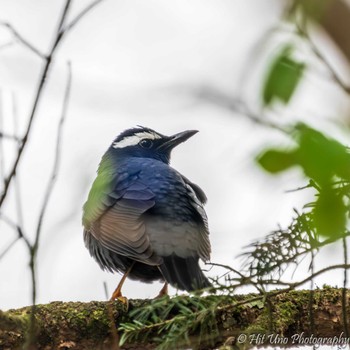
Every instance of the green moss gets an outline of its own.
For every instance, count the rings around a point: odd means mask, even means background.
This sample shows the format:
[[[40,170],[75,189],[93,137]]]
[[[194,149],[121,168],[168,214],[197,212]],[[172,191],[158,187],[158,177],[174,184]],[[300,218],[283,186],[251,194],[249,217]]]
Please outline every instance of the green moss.
[[[295,301],[291,301],[290,300],[283,302],[279,303],[276,307],[276,311],[274,312],[274,316],[276,332],[284,336],[286,331],[289,327],[291,325],[294,323],[299,311],[296,305]]]
[[[234,336],[241,333],[252,334],[269,334],[271,331],[282,336],[287,336],[294,333],[301,323],[306,321],[309,314],[310,296],[313,296],[312,305],[314,310],[321,308],[331,314],[341,303],[342,289],[328,288],[311,292],[307,290],[292,291],[274,296],[266,294],[270,301],[271,311],[263,301],[263,297],[256,294],[229,296],[214,296],[200,297],[201,305],[215,305],[215,319],[219,330]],[[37,340],[43,350],[47,345],[58,348],[62,342],[71,341],[81,345],[81,349],[94,349],[99,344],[110,341],[111,336],[121,322],[132,323],[135,313],[139,308],[153,304],[159,305],[159,300],[130,300],[128,312],[121,302],[92,302],[88,303],[70,302],[66,303],[56,302],[45,305],[37,305],[35,309],[35,315],[37,334]],[[23,345],[24,339],[29,327],[32,307],[22,308],[22,309],[0,312],[0,348],[5,344],[13,344],[7,348],[19,349]],[[190,298],[200,298],[197,296],[181,296],[181,303],[188,307],[193,307],[197,304]],[[169,299],[165,298],[163,307],[168,307],[170,301],[174,303],[174,308],[170,316],[176,316],[179,310],[175,307],[178,300]],[[189,304],[184,303],[188,298]],[[233,344],[224,344],[231,347]],[[198,332],[197,327],[193,332]],[[242,305],[236,306],[236,302]],[[241,304],[246,300],[246,304]]]

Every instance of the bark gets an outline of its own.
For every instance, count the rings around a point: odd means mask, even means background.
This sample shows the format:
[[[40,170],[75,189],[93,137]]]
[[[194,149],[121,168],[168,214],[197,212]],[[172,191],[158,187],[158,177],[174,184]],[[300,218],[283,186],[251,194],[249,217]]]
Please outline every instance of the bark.
[[[273,293],[263,302],[259,295],[252,294],[246,295],[236,295],[229,298],[218,295],[224,302],[217,310],[216,315],[218,333],[211,335],[199,345],[198,334],[191,334],[192,348],[213,349],[232,349],[238,346],[246,348],[252,346],[281,346],[285,347],[307,345],[311,342],[317,343],[334,341],[335,345],[344,344],[347,332],[343,326],[343,310],[349,320],[350,311],[342,305],[342,289],[332,288],[316,289],[311,295],[309,291],[292,291],[279,294]],[[44,305],[36,305],[35,310],[35,334],[31,336],[34,341],[28,343],[28,330],[33,328],[29,325],[33,308],[30,306],[19,309],[0,312],[0,349],[52,349],[118,349],[119,335],[116,327],[122,322],[130,322],[129,311],[151,302],[147,300],[130,300],[128,310],[121,302],[100,302],[96,301],[87,303],[73,302],[54,302]],[[125,344],[121,349],[153,349],[156,345],[149,339],[142,343]],[[347,291],[347,304],[349,300],[350,293]],[[166,337],[166,334],[160,334],[159,337]]]

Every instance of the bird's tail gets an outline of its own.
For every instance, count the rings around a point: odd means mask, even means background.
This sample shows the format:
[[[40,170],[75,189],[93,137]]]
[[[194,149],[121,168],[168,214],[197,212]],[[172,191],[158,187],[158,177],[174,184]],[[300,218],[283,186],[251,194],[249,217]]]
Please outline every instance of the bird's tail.
[[[191,291],[211,287],[210,283],[203,273],[199,266],[198,262],[198,258],[192,257],[186,258],[182,258],[172,254],[171,256],[162,257],[164,263],[159,266],[161,272],[168,283],[177,288],[182,290]]]

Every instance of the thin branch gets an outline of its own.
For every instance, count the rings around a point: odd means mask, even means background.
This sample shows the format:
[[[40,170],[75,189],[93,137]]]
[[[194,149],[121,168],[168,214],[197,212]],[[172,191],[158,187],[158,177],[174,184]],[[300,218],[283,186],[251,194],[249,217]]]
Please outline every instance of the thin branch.
[[[103,287],[106,300],[108,301],[110,298],[110,293],[108,291],[108,286],[105,280],[103,283]]]
[[[300,25],[296,22],[296,26],[299,33],[301,37],[305,38],[314,54],[326,67],[330,73],[332,78],[346,94],[350,94],[350,86],[345,83],[336,72],[331,64],[320,51],[311,38],[308,32]]]
[[[1,208],[7,195],[9,188],[11,182],[15,176],[18,166],[22,157],[23,152],[27,143],[35,117],[38,105],[42,94],[43,88],[47,79],[46,78],[50,67],[51,59],[51,55],[47,61],[42,72],[41,77],[32,108],[29,119],[28,125],[22,142],[18,150],[17,156],[15,160],[9,175],[5,178],[4,183],[4,187],[3,192],[0,198],[0,208]]]
[[[245,116],[251,121],[257,124],[274,129],[278,130],[285,133],[288,133],[288,130],[276,124],[269,121],[263,115],[258,115],[251,110],[249,108],[245,102],[239,98],[229,95],[224,92],[209,86],[203,86],[196,88],[192,89],[192,94],[197,98],[213,104],[226,109],[236,112]]]
[[[4,148],[3,139],[4,138],[0,137],[0,175],[1,181],[3,181],[5,177],[5,159]],[[4,121],[4,117],[3,112],[4,111],[3,104],[3,94],[1,88],[0,90],[0,130],[3,130],[4,126],[3,119]]]
[[[7,247],[0,253],[0,260],[6,255],[15,244],[17,242],[20,240],[20,237],[16,237],[13,241],[9,243]]]
[[[289,287],[281,291],[286,292],[294,289],[303,285],[308,282],[312,281],[315,277],[319,276],[327,272],[338,269],[343,269],[347,270],[350,269],[350,264],[338,264],[336,265],[332,265],[322,269],[312,274],[306,278],[300,281],[296,282],[288,282],[280,280],[276,281],[270,280],[264,280],[263,282],[267,284],[282,285],[289,286]]]
[[[25,235],[23,230],[19,225],[14,222],[9,218],[6,216],[2,214],[0,215],[0,219],[4,221],[5,223],[16,231],[18,235],[18,238],[23,239],[29,249],[31,248],[31,244],[29,240],[26,235]]]
[[[10,24],[6,22],[2,21],[0,21],[0,25],[6,27],[18,41],[31,51],[38,56],[43,59],[46,59],[46,55],[44,54],[38,49],[34,46],[27,40]]]
[[[70,30],[66,29],[67,30],[61,30],[56,36],[49,54],[46,58],[46,61],[39,79],[39,83],[36,92],[34,100],[31,111],[29,116],[29,120],[25,134],[23,138],[23,141],[18,151],[17,156],[7,178],[5,179],[3,188],[3,192],[0,197],[0,210],[6,198],[10,185],[15,175],[21,159],[29,137],[36,114],[39,103],[41,99],[43,90],[47,80],[48,73],[51,67],[51,63],[53,59],[55,53],[65,34]],[[100,1],[93,5],[88,6],[76,19],[73,24],[74,25],[88,13],[95,5],[103,0]],[[68,12],[64,10],[60,18],[59,23],[64,23]],[[69,7],[71,0],[66,0],[65,9]]]
[[[68,75],[64,97],[63,105],[58,127],[57,132],[57,137],[56,141],[54,162],[52,172],[46,190],[44,198],[39,216],[37,227],[35,240],[33,248],[36,250],[38,246],[40,238],[43,220],[47,209],[48,203],[52,193],[55,182],[57,177],[61,159],[61,140],[63,127],[66,117],[68,107],[71,88],[72,79],[71,64],[69,63],[67,64],[68,70]]]
[[[45,192],[44,198],[38,220],[35,239],[34,243],[31,249],[31,259],[30,263],[32,274],[32,300],[34,306],[36,302],[36,266],[35,268],[36,259],[41,233],[43,221],[48,205],[56,180],[58,174],[58,170],[60,165],[61,155],[61,140],[63,127],[67,112],[71,88],[72,75],[71,70],[71,66],[68,62],[68,75],[64,97],[63,105],[61,115],[58,126],[57,133],[57,137],[56,141],[54,162],[51,175]]]
[[[61,35],[60,34],[62,30],[62,28],[66,20],[72,1],[71,0],[67,0],[65,4],[61,18],[58,24],[57,30],[56,33],[57,37]]]
[[[299,287],[312,280],[316,277],[326,272],[337,269],[350,269],[350,264],[339,264],[337,265],[332,265],[318,271],[304,279],[298,282],[291,283],[285,282],[281,282],[282,284],[289,285],[288,287],[267,293],[269,298],[277,295],[289,292]],[[232,308],[256,301],[264,299],[267,295],[263,294],[252,298],[232,304],[219,307],[218,306],[218,310],[222,310]],[[223,288],[218,288],[219,290]]]
[[[20,179],[18,174],[16,174],[14,178],[14,183],[15,195],[16,203],[17,221],[20,227],[24,227],[23,210],[21,191]],[[18,117],[17,102],[16,95],[13,91],[12,94],[12,111],[13,127],[14,133],[15,135],[19,135],[19,128]],[[18,152],[19,147],[18,143],[16,151]]]
[[[5,49],[14,45],[14,42],[12,41],[10,41],[1,45],[0,46],[0,50],[1,50]]]
[[[68,25],[63,28],[60,28],[61,31],[64,32],[70,31],[81,19],[82,18],[95,7],[103,1],[105,0],[95,0],[83,9]]]
[[[314,333],[315,331],[315,324],[313,308],[314,298],[314,280],[313,277],[310,281],[310,288],[308,306],[309,312],[308,314],[311,333]],[[315,267],[315,254],[313,250],[311,252],[311,258],[310,267],[311,275],[315,274],[314,273]]]
[[[316,277],[326,272],[337,269],[350,269],[350,264],[335,264],[337,265],[332,265],[322,269],[312,274],[306,278],[298,282],[290,283],[290,288],[288,288],[284,291],[290,291],[288,290],[294,289],[312,280]]]
[[[347,270],[350,269],[350,264],[342,264],[332,265],[313,273],[304,279],[297,282],[284,281],[280,279],[276,280],[272,279],[260,279],[259,284],[267,286],[269,285],[280,286],[286,286],[286,288],[278,290],[278,294],[290,291],[307,283],[308,282],[313,281],[316,277],[321,275],[327,272],[338,269],[343,269]],[[224,285],[220,285],[220,287],[215,287],[214,290],[216,291],[232,289],[236,289],[237,287],[250,286],[248,285],[256,286],[257,282],[253,281],[251,277],[247,277],[243,275],[241,279],[234,279],[238,281],[238,284],[228,286]],[[237,272],[229,266],[217,264],[213,264],[222,267],[229,269],[230,271]],[[273,292],[273,296],[277,292]]]
[[[283,191],[286,193],[291,193],[299,191],[310,188],[314,188],[314,185],[311,179],[308,184],[304,186],[303,186],[293,189]]]
[[[9,134],[2,132],[0,132],[0,138],[2,138],[15,141],[15,142],[20,143],[21,141],[22,140],[18,137],[14,135]]]
[[[204,264],[207,265],[219,267],[221,267],[226,269],[229,270],[229,271],[239,275],[242,279],[245,279],[250,280],[250,277],[247,277],[237,270],[228,265],[220,264],[218,263],[208,262]]]

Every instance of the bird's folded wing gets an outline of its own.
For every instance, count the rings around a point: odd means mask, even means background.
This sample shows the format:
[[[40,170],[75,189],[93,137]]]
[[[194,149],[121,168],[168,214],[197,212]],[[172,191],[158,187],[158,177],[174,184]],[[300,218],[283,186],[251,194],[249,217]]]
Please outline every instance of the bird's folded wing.
[[[206,201],[206,197],[204,193],[199,186],[194,184],[184,177],[184,180],[186,184],[186,189],[189,196],[192,207],[194,208],[198,215],[200,220],[196,220],[198,223],[199,236],[198,239],[198,253],[200,258],[204,261],[210,260],[211,247],[209,239],[209,230],[207,216],[203,206]]]
[[[145,231],[145,226],[141,217],[146,211],[154,206],[154,194],[134,176],[115,183],[119,184],[110,192],[106,193],[110,186],[104,186],[104,191],[94,194],[90,193],[88,201],[84,207],[84,217],[83,222],[86,229],[106,248],[114,252],[145,263],[153,265],[158,265],[161,259],[155,256],[150,246],[149,238]]]

